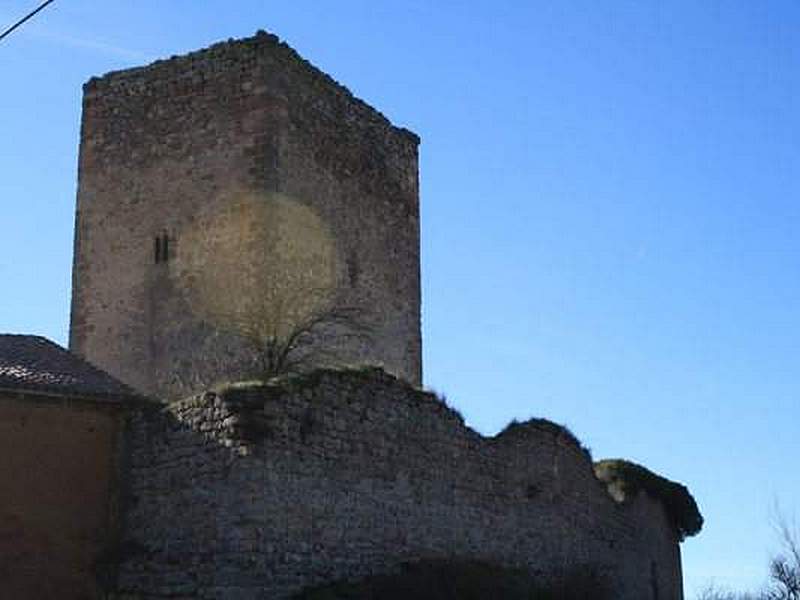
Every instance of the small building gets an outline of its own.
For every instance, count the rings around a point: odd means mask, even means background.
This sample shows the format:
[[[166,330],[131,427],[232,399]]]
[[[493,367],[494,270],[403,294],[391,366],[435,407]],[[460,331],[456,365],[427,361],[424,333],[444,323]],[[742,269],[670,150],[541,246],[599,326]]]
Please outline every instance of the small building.
[[[124,406],[143,401],[130,388],[58,345],[42,337],[27,335],[0,335],[0,526],[0,578],[3,598],[31,599],[35,598],[90,599],[99,597],[97,584],[104,555],[113,544],[116,533],[119,488],[117,476]]]

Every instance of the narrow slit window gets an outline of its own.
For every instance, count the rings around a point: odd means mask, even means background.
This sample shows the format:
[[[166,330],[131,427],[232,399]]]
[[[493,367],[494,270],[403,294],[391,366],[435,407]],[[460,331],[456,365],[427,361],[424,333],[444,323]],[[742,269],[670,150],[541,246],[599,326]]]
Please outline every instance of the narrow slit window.
[[[154,242],[154,258],[156,264],[167,262],[170,258],[170,241],[168,233],[163,233],[156,236]]]

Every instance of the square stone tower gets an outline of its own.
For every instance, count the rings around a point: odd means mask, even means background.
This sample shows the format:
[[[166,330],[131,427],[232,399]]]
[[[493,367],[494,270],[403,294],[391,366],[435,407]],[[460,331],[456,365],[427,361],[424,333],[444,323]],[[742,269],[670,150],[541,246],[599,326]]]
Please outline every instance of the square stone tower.
[[[84,88],[77,202],[70,349],[143,393],[168,398],[190,392],[214,380],[246,377],[254,359],[242,333],[265,323],[279,332],[321,313],[343,310],[357,317],[362,335],[350,335],[332,325],[313,343],[325,346],[327,361],[376,364],[415,384],[421,381],[418,136],[396,126],[270,34],[260,32],[251,38],[221,43],[187,55],[91,79]]]

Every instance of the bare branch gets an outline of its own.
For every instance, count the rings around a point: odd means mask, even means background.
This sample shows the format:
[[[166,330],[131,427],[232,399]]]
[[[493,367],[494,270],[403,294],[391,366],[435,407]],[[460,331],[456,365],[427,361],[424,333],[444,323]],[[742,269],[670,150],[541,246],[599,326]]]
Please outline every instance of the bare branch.
[[[781,547],[778,554],[771,559],[770,568],[771,586],[769,590],[769,599],[774,600],[800,600],[800,533],[795,522],[789,520],[777,507],[775,510],[774,525],[780,541]]]

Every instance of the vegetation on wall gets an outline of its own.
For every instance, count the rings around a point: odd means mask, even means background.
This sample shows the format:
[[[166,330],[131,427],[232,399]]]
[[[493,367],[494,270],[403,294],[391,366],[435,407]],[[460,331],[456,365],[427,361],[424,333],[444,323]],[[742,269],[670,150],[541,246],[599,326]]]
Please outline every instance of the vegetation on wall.
[[[622,459],[612,459],[595,462],[595,475],[606,484],[612,496],[620,502],[635,497],[641,490],[662,503],[681,541],[700,532],[703,524],[703,518],[693,497],[685,486],[662,477],[639,465]]]
[[[429,391],[422,390],[386,371],[381,366],[365,365],[342,365],[312,368],[314,369],[290,371],[265,380],[258,377],[252,380],[232,383],[219,383],[212,389],[225,400],[235,405],[261,405],[266,398],[285,392],[311,392],[325,381],[366,385],[380,381],[388,385],[397,386],[407,391],[412,399],[422,403],[434,402],[464,425],[464,418],[460,411],[449,403],[445,396]]]
[[[298,199],[279,194],[260,194],[239,192],[206,214],[200,214],[194,227],[184,234],[183,266],[191,283],[188,297],[192,310],[212,328],[238,337],[248,349],[253,366],[253,376],[265,381],[277,376],[327,364],[339,364],[336,346],[346,342],[369,342],[371,333],[363,310],[342,304],[336,294],[345,271],[335,243],[334,234],[316,213]]]
[[[524,421],[520,421],[514,419],[495,437],[499,439],[507,436],[520,435],[533,430],[544,431],[574,446],[578,449],[590,460],[592,460],[591,451],[588,447],[584,446],[574,433],[566,426],[541,418],[532,418]]]

